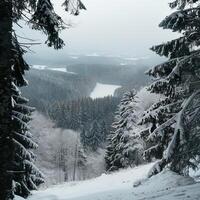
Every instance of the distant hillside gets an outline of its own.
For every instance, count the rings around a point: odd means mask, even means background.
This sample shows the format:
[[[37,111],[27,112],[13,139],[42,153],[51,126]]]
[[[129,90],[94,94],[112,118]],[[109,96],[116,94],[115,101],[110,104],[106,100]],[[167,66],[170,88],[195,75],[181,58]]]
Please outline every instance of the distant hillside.
[[[51,104],[57,101],[69,101],[78,99],[84,97],[89,97],[91,93],[95,87],[97,82],[104,84],[113,84],[123,86],[115,91],[115,95],[120,96],[126,91],[134,88],[138,89],[142,86],[146,85],[148,81],[148,77],[144,73],[148,67],[141,65],[135,66],[129,65],[103,64],[68,64],[62,65],[62,72],[54,69],[61,69],[61,65],[56,65],[48,66],[48,69],[53,69],[53,70],[46,70],[47,67],[41,66],[43,70],[39,69],[32,69],[26,74],[26,78],[29,82],[29,86],[27,88],[23,88],[24,96],[30,99],[30,104],[36,108],[41,111],[45,111],[46,104]],[[67,70],[71,72],[67,74]],[[66,71],[64,70],[66,67]],[[70,73],[72,72],[76,74]]]
[[[81,97],[85,96],[89,96],[94,87],[95,87],[96,83],[94,79],[88,77],[84,77],[79,75],[75,75],[61,72],[48,70],[38,70],[32,69],[31,71],[27,73],[26,78],[29,82],[29,86],[23,89],[24,96],[25,96],[30,99],[30,104],[35,107],[39,110],[43,111],[45,109],[44,106],[45,105],[49,103],[52,103],[56,101],[69,100],[74,100]]]
[[[38,57],[37,55],[32,54],[32,55],[27,57],[27,61],[31,64],[40,64],[44,65],[53,66],[58,65],[56,66],[63,65],[61,66],[68,64],[66,65],[86,64],[90,64],[111,65],[119,65],[126,66],[124,65],[141,66],[148,66],[150,67],[159,63],[163,61],[163,58],[154,55],[151,57],[146,56],[138,58],[136,57],[127,57],[117,56],[107,55],[109,56],[103,55],[94,54],[88,55],[76,55],[78,54],[70,55],[66,55],[68,54],[63,55],[59,54],[58,57],[50,57],[46,58],[42,57]]]
[[[129,81],[135,81],[136,82],[137,77],[134,75],[139,75],[141,80],[146,83],[147,77],[144,73],[144,71],[148,69],[146,68],[148,67],[140,65],[142,66],[125,65],[125,66],[110,64],[76,64],[72,65],[68,65],[67,68],[71,71],[75,72],[86,77],[92,77],[98,82],[109,84],[127,85]]]

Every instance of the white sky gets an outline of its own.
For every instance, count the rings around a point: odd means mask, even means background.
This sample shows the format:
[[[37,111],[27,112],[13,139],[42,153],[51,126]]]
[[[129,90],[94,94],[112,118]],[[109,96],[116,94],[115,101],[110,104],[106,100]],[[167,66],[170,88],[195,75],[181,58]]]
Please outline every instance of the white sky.
[[[177,36],[170,31],[159,28],[158,27],[159,22],[172,11],[168,8],[168,2],[171,0],[82,0],[87,7],[87,11],[82,11],[79,17],[75,17],[69,16],[64,12],[64,8],[60,6],[62,4],[62,0],[53,0],[56,10],[63,18],[66,22],[71,21],[75,27],[62,31],[62,37],[66,43],[66,47],[60,51],[55,51],[52,49],[48,48],[44,45],[32,48],[37,52],[38,56],[56,56],[58,55],[63,56],[66,54],[90,54],[95,53],[99,54],[128,56],[137,57],[151,55],[151,51],[149,49],[152,45],[161,43]],[[23,35],[35,38],[43,42],[44,42],[44,38],[41,34],[34,31],[24,30],[18,31]]]

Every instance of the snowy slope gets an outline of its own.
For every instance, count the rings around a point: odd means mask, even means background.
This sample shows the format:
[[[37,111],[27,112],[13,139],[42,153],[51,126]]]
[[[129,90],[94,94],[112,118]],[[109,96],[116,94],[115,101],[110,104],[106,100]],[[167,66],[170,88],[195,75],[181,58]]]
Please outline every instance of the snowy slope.
[[[167,170],[158,175],[155,176],[150,179],[146,179],[147,173],[150,168],[151,168],[152,164],[147,164],[149,165],[145,165],[131,169],[123,170],[119,172],[108,175],[103,174],[103,175],[95,179],[80,182],[76,182],[66,183],[61,185],[55,186],[45,190],[36,192],[28,200],[93,200],[187,200],[199,200],[200,196],[199,183],[194,183],[193,179],[188,177],[184,177],[180,176],[173,172]]]
[[[101,98],[111,95],[109,96],[113,96],[116,89],[122,87],[118,85],[105,84],[99,83],[97,83],[93,91],[91,92],[90,97],[94,99],[97,98]]]
[[[89,198],[89,197],[97,194],[101,194],[107,192],[119,190],[125,190],[129,189],[130,191],[132,188],[133,182],[137,181],[137,180],[146,178],[146,175],[149,169],[152,165],[152,164],[148,165],[143,165],[143,166],[132,169],[127,170],[123,170],[118,173],[114,173],[109,175],[104,174],[97,178],[89,180],[77,182],[73,182],[67,183],[53,187],[50,188],[42,191],[35,192],[33,196],[29,199],[32,200],[37,200],[35,199],[45,200],[49,199],[50,200],[54,198],[55,200],[66,199],[66,200],[75,198],[80,197],[85,197]],[[91,200],[95,200],[97,199],[93,199]]]

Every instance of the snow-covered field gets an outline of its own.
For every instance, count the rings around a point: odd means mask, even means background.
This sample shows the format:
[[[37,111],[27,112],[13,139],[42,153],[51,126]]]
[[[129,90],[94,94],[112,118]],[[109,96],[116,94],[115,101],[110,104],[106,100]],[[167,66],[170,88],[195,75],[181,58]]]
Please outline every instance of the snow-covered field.
[[[70,74],[77,74],[73,72],[67,70],[67,67],[58,67],[54,68],[43,65],[33,65],[32,67],[33,69],[42,70],[50,70],[64,72]]]
[[[59,185],[50,188],[42,191],[34,192],[32,196],[27,200],[95,200],[187,200],[200,200],[200,183],[195,183],[192,178],[187,177],[183,177],[171,171],[167,170],[149,179],[146,179],[148,170],[152,167],[152,164],[148,164],[131,169],[123,170],[122,171],[107,175],[105,174],[97,178],[85,181],[79,182],[72,182]],[[18,198],[15,199],[19,200]]]
[[[113,96],[116,89],[122,87],[118,85],[105,84],[99,83],[97,83],[93,91],[91,92],[90,97],[94,99],[97,98],[102,98],[108,96]]]

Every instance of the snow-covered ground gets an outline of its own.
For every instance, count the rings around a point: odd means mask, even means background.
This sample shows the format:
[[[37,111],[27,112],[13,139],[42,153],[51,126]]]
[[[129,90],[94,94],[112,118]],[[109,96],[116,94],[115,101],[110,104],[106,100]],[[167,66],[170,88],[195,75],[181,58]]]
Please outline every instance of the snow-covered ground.
[[[200,183],[195,183],[192,178],[188,177],[183,177],[173,172],[166,170],[160,174],[156,175],[149,179],[146,179],[148,170],[152,167],[152,164],[153,163],[141,166],[131,169],[124,170],[108,175],[104,174],[97,178],[85,181],[79,182],[72,182],[59,185],[50,188],[42,191],[34,192],[32,196],[28,200],[94,200],[187,200],[200,200]],[[20,200],[17,197],[16,200]]]
[[[105,84],[99,83],[97,83],[93,91],[91,92],[90,97],[94,99],[97,98],[102,98],[108,96],[113,96],[116,89],[122,87],[118,85]]]
[[[43,65],[33,65],[32,67],[33,69],[42,70],[50,70],[64,72],[70,74],[77,74],[73,72],[67,70],[67,67],[58,67],[54,68]]]
[[[123,63],[123,62],[119,64],[122,66],[126,66],[127,64],[128,63]]]
[[[68,68],[60,67],[58,68],[48,68],[46,69],[55,71],[66,72],[64,73],[68,72],[67,69]]]
[[[44,69],[49,68],[45,65],[33,65],[31,68],[39,70],[46,70]]]

